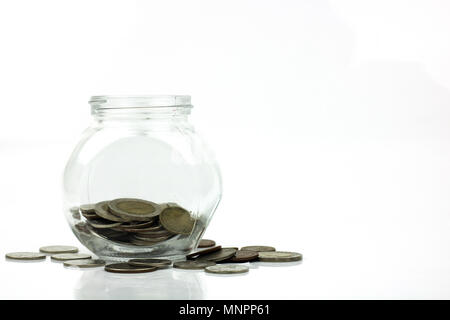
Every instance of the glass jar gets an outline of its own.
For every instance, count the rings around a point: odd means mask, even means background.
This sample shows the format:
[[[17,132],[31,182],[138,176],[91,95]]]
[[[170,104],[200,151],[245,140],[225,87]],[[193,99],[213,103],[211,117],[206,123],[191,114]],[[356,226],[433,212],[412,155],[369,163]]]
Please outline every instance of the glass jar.
[[[143,258],[166,257],[174,260],[183,257],[197,246],[220,200],[222,191],[220,172],[211,152],[189,122],[188,117],[192,108],[189,96],[93,96],[90,101],[93,122],[85,131],[67,163],[64,174],[64,209],[66,217],[72,230],[81,243],[102,259],[121,261],[132,258]]]

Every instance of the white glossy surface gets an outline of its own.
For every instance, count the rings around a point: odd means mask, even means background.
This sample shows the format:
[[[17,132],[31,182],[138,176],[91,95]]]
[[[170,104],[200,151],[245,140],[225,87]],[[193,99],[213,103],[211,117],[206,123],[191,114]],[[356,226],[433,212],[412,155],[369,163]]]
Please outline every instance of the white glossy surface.
[[[90,94],[184,93],[193,95],[192,120],[217,154],[224,180],[224,198],[205,236],[225,246],[272,245],[279,249],[303,252],[304,262],[295,266],[254,265],[248,275],[227,276],[172,270],[143,275],[112,275],[99,270],[87,271],[69,270],[54,262],[16,263],[0,260],[0,298],[74,299],[183,298],[207,299],[384,298],[450,298],[450,62],[450,4],[445,1],[236,1],[162,1],[80,1],[70,7],[58,1],[0,2],[0,36],[3,45],[0,54],[0,86],[2,90],[0,126],[0,253],[35,250],[49,244],[77,244],[61,213],[61,174],[69,154],[89,120],[88,98]]]

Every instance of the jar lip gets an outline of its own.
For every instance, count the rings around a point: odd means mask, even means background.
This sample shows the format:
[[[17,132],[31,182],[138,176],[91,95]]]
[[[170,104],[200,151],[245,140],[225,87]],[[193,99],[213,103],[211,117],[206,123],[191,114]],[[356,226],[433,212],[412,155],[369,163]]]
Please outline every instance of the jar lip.
[[[89,103],[93,109],[115,109],[138,108],[162,108],[167,107],[188,108],[192,108],[190,95],[98,95],[96,96],[91,96]]]

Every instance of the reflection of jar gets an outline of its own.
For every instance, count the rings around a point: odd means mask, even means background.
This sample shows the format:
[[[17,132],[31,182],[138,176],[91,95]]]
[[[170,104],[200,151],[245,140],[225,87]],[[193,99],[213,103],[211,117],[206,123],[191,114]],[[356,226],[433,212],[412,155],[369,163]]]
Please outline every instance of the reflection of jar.
[[[196,247],[221,198],[221,177],[215,160],[188,120],[191,108],[190,96],[94,96],[90,102],[94,120],[84,134],[72,154],[65,169],[64,180],[65,213],[72,230],[80,241],[98,256],[106,259],[119,260],[140,257],[176,257],[184,255]],[[114,201],[120,204],[121,199],[136,199],[136,206],[132,203],[122,203],[123,212],[111,205]]]

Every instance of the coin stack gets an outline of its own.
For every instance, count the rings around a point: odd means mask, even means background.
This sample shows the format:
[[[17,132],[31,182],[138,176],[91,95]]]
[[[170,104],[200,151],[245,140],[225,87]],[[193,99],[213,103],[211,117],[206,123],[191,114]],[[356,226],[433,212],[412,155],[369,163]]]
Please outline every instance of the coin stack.
[[[79,211],[86,220],[86,225],[77,225],[78,228],[86,228],[94,232],[98,235],[112,241],[141,246],[150,246],[170,239],[178,235],[189,235],[194,228],[196,220],[193,217],[190,212],[175,203],[167,203],[159,204],[141,199],[129,198],[122,198],[109,201],[104,201],[94,204],[84,204],[79,207]]]

